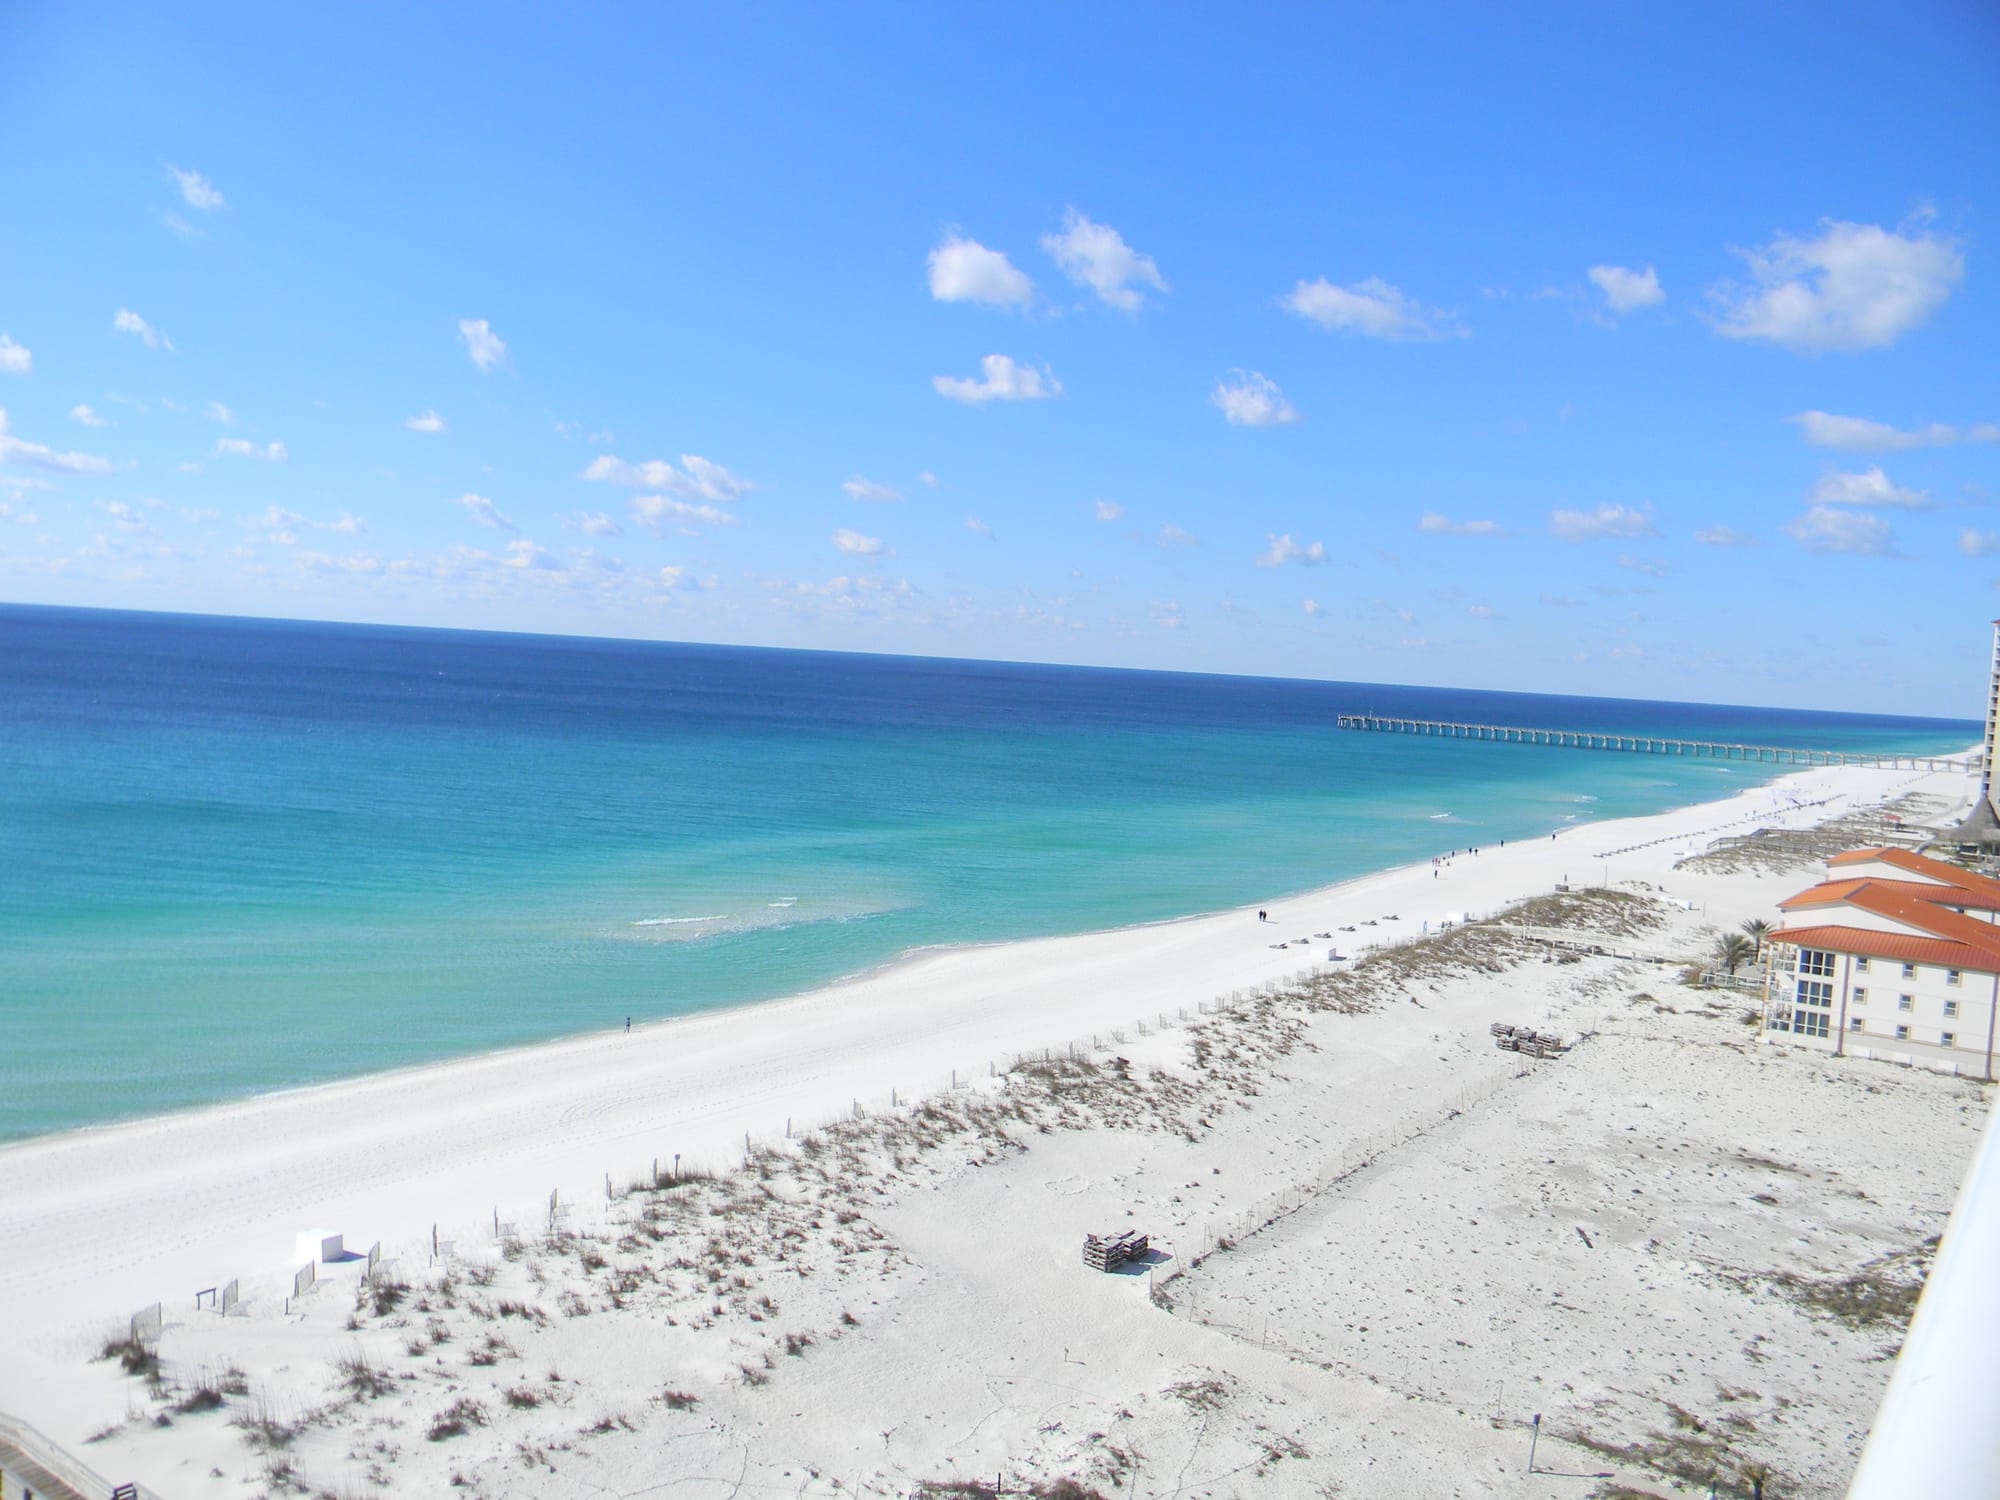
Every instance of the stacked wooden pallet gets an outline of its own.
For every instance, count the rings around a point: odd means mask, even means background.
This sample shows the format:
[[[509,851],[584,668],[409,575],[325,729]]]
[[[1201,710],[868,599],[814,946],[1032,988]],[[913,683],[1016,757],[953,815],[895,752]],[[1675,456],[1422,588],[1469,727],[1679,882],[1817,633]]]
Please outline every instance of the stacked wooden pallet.
[[[1566,1054],[1571,1045],[1560,1036],[1553,1033],[1538,1033],[1531,1028],[1496,1021],[1489,1026],[1499,1049],[1513,1051],[1537,1058],[1555,1058]]]
[[[1082,1254],[1083,1264],[1100,1271],[1111,1271],[1128,1262],[1143,1259],[1148,1253],[1148,1236],[1133,1230],[1115,1234],[1086,1234]]]

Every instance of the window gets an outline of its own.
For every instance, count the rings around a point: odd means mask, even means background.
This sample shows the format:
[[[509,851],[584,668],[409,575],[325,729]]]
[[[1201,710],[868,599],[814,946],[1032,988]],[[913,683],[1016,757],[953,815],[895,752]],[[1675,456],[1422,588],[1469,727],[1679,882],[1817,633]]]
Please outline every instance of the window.
[[[1901,977],[1908,979],[1916,978],[1917,965],[1912,962],[1904,962],[1901,968]]]
[[[1857,1006],[1865,1006],[1868,992],[1865,987],[1855,989],[1852,993],[1852,1003]]]
[[[1895,1029],[1895,1036],[1897,1040],[1908,1040],[1909,1036],[1909,1027],[1905,1024],[1898,1024]]]
[[[1848,1031],[1855,1033],[1861,1033],[1864,1029],[1864,1023],[1862,1018],[1858,1017],[1850,1017],[1848,1024]]]
[[[1773,1012],[1767,1022],[1768,1029],[1775,1031],[1790,1031],[1790,1011],[1781,1009]]]
[[[1869,972],[1870,960],[1866,955],[1855,957],[1854,966],[1856,972],[1863,973]]]
[[[1834,973],[1834,956],[1830,951],[1802,949],[1799,956],[1798,969],[1799,974],[1827,977]]]
[[[1829,981],[1801,979],[1796,984],[1796,999],[1798,1004],[1830,1007],[1833,999],[1832,987]]]
[[[1898,1010],[1907,1012],[1913,1010],[1913,996],[1907,993],[1898,995]]]
[[[1959,1013],[1959,1002],[1955,1000],[1946,1000],[1943,1006],[1943,1011],[1945,1018],[1956,1018]]]
[[[1955,1048],[1955,1032],[1945,1031],[1940,1034],[1939,1045],[1944,1048]]]
[[[1793,1031],[1798,1034],[1816,1037],[1826,1037],[1829,1032],[1829,1016],[1824,1012],[1816,1010],[1798,1009],[1793,1012]]]
[[[1952,968],[1947,971],[1946,983],[1951,986],[1958,986],[1962,984],[1962,975],[1960,969]]]

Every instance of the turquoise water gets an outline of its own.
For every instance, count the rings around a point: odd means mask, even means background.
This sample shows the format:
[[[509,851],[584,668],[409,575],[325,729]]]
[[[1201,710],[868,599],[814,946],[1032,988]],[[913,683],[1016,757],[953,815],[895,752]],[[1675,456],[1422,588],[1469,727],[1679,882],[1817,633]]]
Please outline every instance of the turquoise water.
[[[1717,797],[1779,768],[1338,732],[1333,716],[1352,710],[1853,749],[1961,750],[1979,732],[1960,722],[1360,685],[0,606],[0,1138],[15,1137],[792,992],[928,947],[1081,931],[1255,902],[1447,850]]]

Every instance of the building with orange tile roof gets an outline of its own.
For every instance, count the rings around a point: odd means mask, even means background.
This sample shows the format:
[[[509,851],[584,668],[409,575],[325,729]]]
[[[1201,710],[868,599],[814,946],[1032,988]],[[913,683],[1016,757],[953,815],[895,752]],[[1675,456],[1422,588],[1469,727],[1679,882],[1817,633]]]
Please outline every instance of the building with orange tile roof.
[[[2000,1018],[2000,883],[1900,848],[1850,850],[1827,859],[1828,878],[1778,903],[1785,922],[1766,937],[1771,952],[1765,987],[1764,1038],[1847,1055],[1870,1057],[1993,1079],[1996,1018]]]

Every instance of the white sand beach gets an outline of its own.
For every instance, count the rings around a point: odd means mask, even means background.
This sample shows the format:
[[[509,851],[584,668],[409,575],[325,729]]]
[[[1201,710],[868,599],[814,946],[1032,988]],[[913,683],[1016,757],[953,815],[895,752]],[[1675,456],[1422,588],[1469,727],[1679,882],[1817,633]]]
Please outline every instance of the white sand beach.
[[[806,996],[0,1148],[0,1305],[8,1331],[0,1403],[104,1473],[171,1497],[256,1493],[906,1495],[927,1484],[1076,1485],[1107,1494],[1589,1495],[1601,1473],[1641,1494],[1696,1493],[1696,1469],[1764,1462],[1798,1494],[1838,1494],[1887,1375],[1895,1327],[1833,1314],[1814,1288],[1915,1274],[1985,1119],[1988,1089],[1971,1081],[1763,1046],[1736,992],[1683,986],[1677,964],[1814,878],[1809,857],[1685,858],[1757,829],[1868,828],[1890,802],[1947,825],[1971,802],[1969,775],[1850,768],[1809,770],[1720,802],[1483,849],[1247,909],[1120,931],[934,954]],[[312,1227],[384,1250],[378,1294],[342,1263],[293,1304],[296,1236]],[[1077,1256],[1086,1229],[1145,1229],[1160,1253],[1149,1276],[1086,1272]],[[95,1355],[152,1302],[164,1313],[154,1386]],[[1534,1062],[1492,1047],[1491,1021],[1529,1023],[1581,1039],[1565,1058]],[[1464,925],[1562,887],[1580,893],[1503,929]],[[239,1279],[237,1314],[195,1309],[195,1293]],[[1572,1477],[1528,1475],[1526,1419],[1543,1412],[1540,1461]],[[1337,950],[1347,977],[1251,993],[1325,964]],[[652,1191],[675,1164],[719,1178]],[[1393,948],[1452,922],[1449,941]]]

